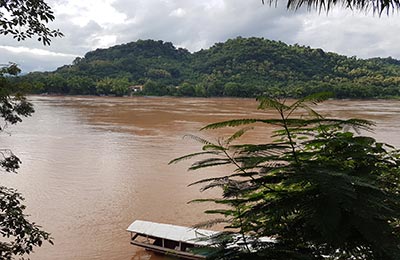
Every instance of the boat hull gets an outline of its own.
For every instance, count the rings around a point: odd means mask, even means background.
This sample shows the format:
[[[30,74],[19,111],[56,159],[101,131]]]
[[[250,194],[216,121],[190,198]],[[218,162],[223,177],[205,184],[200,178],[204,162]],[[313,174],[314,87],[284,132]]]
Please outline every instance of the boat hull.
[[[206,257],[202,255],[197,255],[189,252],[185,252],[178,250],[171,249],[151,244],[135,241],[131,241],[131,244],[140,247],[144,248],[147,250],[167,255],[178,257],[184,259],[193,260],[206,259]]]

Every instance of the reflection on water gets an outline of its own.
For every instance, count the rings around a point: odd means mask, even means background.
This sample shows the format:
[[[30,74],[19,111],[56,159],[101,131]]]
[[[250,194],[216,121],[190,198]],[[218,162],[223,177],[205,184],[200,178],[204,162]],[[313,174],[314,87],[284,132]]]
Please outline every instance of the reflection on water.
[[[212,133],[206,131],[199,133],[198,129],[209,123],[235,118],[266,117],[272,114],[256,110],[256,101],[248,99],[147,98],[59,97],[31,97],[37,112],[18,126],[8,129],[13,135],[4,134],[0,136],[3,148],[11,148],[21,159],[23,163],[18,175],[2,175],[2,184],[16,188],[24,194],[31,218],[41,224],[55,239],[55,245],[41,248],[32,256],[32,260],[97,259],[149,259],[153,260],[168,259],[133,247],[129,242],[130,235],[125,230],[133,220],[138,219],[189,226],[205,220],[207,216],[202,213],[208,205],[186,203],[194,198],[216,196],[212,191],[203,194],[198,191],[198,187],[187,187],[188,184],[204,177],[221,174],[216,168],[200,173],[186,173],[189,162],[168,166],[170,160],[184,154],[196,151],[201,147],[191,139],[181,139],[186,134],[198,134],[212,139],[233,129],[221,130]],[[400,126],[400,101],[373,101],[330,101],[318,107],[321,112],[332,116],[353,117],[375,120],[377,124],[375,136],[400,147],[400,139],[397,133]],[[258,128],[252,134],[243,137],[248,142],[268,141],[271,130]]]
[[[179,260],[179,258],[172,257],[158,254],[145,250],[140,250],[136,252],[135,252],[132,257],[131,260],[160,260],[158,259],[167,260]]]

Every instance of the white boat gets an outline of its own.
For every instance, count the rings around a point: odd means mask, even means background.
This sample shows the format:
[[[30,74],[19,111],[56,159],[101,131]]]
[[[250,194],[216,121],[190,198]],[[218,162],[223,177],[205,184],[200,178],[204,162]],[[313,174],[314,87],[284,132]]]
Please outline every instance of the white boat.
[[[127,231],[131,233],[131,244],[137,246],[156,252],[175,256],[186,259],[205,259],[206,256],[196,252],[195,248],[211,246],[211,242],[208,238],[219,233],[215,231],[185,227],[174,225],[157,223],[148,221],[136,220],[128,227]]]

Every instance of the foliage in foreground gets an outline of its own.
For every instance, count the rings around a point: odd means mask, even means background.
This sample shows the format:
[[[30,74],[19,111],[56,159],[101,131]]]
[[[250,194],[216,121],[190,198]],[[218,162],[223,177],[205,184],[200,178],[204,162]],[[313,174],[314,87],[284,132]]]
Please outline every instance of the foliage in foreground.
[[[24,199],[21,194],[14,189],[5,187],[0,183],[0,259],[9,260],[19,258],[23,259],[26,255],[32,253],[35,246],[41,246],[44,241],[53,243],[49,233],[45,232],[36,223],[28,221],[28,216],[24,213],[25,207],[22,203]],[[49,45],[52,37],[61,37],[62,33],[58,30],[52,30],[46,26],[48,22],[54,20],[53,12],[49,6],[42,0],[7,0],[5,1],[0,1],[0,35],[10,35],[18,41],[37,36],[37,40],[41,42],[45,45]],[[29,116],[34,112],[32,104],[27,101],[23,95],[16,93],[24,87],[18,84],[10,84],[10,80],[18,74],[20,70],[16,64],[11,63],[9,64],[0,64],[0,132],[4,131],[5,127],[21,122],[23,117]],[[0,171],[17,173],[16,172],[21,162],[17,156],[13,154],[11,150],[0,148]]]
[[[14,189],[0,185],[0,259],[10,260],[32,253],[35,246],[41,246],[44,240],[53,243],[49,233],[45,232],[36,223],[28,221],[28,216],[24,213],[25,207],[22,203],[24,199],[21,194]],[[13,90],[8,81],[8,78],[4,75],[16,75],[20,71],[15,64],[11,64],[0,69],[0,115],[3,121],[0,127],[0,131],[3,131],[8,125],[12,125],[21,122],[23,117],[29,116],[34,112],[32,104],[27,101],[24,96],[17,94],[11,95]],[[3,172],[9,172],[16,173],[21,162],[17,156],[13,154],[11,150],[7,149],[0,149],[0,167]]]
[[[306,0],[308,1],[300,0],[287,0],[287,9],[298,9],[302,7],[306,7],[309,9],[316,9],[320,11],[325,10],[328,12],[335,6],[340,5],[345,8],[356,10],[361,10],[368,11],[372,10],[380,15],[386,11],[387,14],[393,13],[400,8],[400,0]],[[262,0],[262,3],[269,2],[270,4],[278,2],[277,0]]]
[[[381,143],[370,137],[357,134],[359,130],[370,130],[371,122],[358,119],[347,119],[325,118],[308,106],[324,100],[328,96],[323,93],[307,97],[290,104],[284,100],[272,98],[259,98],[259,110],[274,109],[277,113],[278,118],[266,119],[239,119],[207,125],[204,129],[245,126],[230,137],[214,143],[198,137],[192,137],[204,144],[203,151],[178,158],[171,162],[175,162],[199,156],[203,156],[191,165],[190,170],[227,165],[234,166],[235,170],[230,174],[220,177],[204,179],[195,183],[204,185],[203,190],[218,188],[222,189],[222,198],[199,200],[214,202],[222,208],[209,210],[205,213],[223,215],[224,219],[216,219],[215,223],[226,222],[226,229],[241,234],[238,238],[248,245],[239,249],[228,245],[235,236],[224,236],[215,240],[222,246],[213,256],[217,259],[335,259],[390,260],[400,259],[400,235],[399,231],[400,207],[399,186],[400,168],[399,151],[389,145]],[[256,123],[274,127],[273,141],[256,144],[238,144],[237,140],[251,128],[247,126]],[[276,242],[263,242],[256,239],[267,236],[274,238]]]
[[[12,35],[13,38],[19,41],[37,36],[37,40],[41,42],[45,45],[49,45],[52,37],[60,37],[64,35],[58,30],[53,30],[47,27],[46,23],[55,19],[53,12],[48,4],[47,4],[42,0],[4,0],[0,2],[0,35]]]

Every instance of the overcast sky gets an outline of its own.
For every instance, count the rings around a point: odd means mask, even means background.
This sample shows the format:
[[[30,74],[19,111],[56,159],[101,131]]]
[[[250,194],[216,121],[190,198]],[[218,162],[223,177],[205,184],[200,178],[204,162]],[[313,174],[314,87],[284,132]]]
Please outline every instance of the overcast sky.
[[[152,39],[172,42],[175,46],[187,48],[191,52],[210,47],[215,43],[239,36],[246,37],[262,37],[287,43],[304,45],[335,52],[349,56],[356,56],[362,58],[391,56],[400,60],[400,13],[379,17],[371,12],[368,13],[335,8],[329,14],[303,10],[292,11],[285,8],[286,1],[279,0],[277,6],[262,5],[260,0],[65,0],[46,0],[55,12],[56,20],[48,25],[52,28],[58,28],[64,33],[65,37],[53,40],[50,47],[42,45],[35,39],[18,42],[7,36],[0,36],[0,65],[12,61],[18,63],[24,72],[35,71],[50,71],[65,64],[70,64],[75,57],[82,56],[88,51],[143,39]]]

